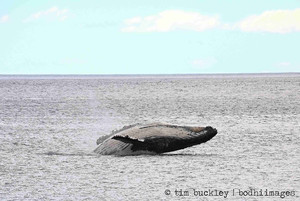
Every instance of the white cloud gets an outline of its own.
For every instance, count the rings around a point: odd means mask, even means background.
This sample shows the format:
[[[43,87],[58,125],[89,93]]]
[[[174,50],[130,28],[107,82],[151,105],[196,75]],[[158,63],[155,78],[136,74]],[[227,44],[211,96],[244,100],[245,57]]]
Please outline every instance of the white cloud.
[[[195,69],[206,69],[214,65],[217,61],[216,59],[212,57],[213,58],[199,59],[193,60],[191,64],[192,64],[194,70]]]
[[[300,8],[293,10],[276,10],[266,11],[259,15],[253,15],[246,18],[237,23],[232,24],[224,23],[226,22],[221,23],[217,16],[208,16],[195,12],[188,12],[180,10],[168,10],[161,12],[156,15],[149,16],[145,17],[136,17],[129,19],[125,20],[125,27],[121,30],[124,32],[164,32],[176,30],[182,30],[203,31],[208,29],[217,28],[230,31],[230,30],[239,29],[246,32],[259,32],[284,33],[296,32],[300,31]]]
[[[300,68],[299,62],[294,63],[286,61],[282,62],[276,63],[275,62],[274,67],[276,67],[277,70],[283,72],[283,71],[286,72],[299,72]]]
[[[219,19],[215,16],[206,16],[196,12],[187,12],[179,10],[168,10],[161,12],[156,15],[144,17],[137,17],[125,20],[126,27],[121,30],[127,32],[164,32],[176,30],[184,30],[203,31],[209,29],[215,28],[219,23]]]
[[[289,62],[282,62],[277,65],[281,66],[290,66],[292,64]]]
[[[133,24],[140,23],[142,22],[142,18],[140,17],[137,17],[133,18],[125,20],[125,24],[129,25]]]
[[[67,58],[60,60],[60,62],[58,63],[63,64],[72,64],[70,65],[77,64],[86,64],[87,62],[87,61],[82,59],[76,58]]]
[[[24,18],[23,22],[27,22],[34,21],[40,19],[47,19],[58,20],[62,21],[67,18],[68,10],[69,9],[60,9],[56,7],[51,7],[51,8],[37,12],[31,15],[25,19]]]
[[[289,62],[281,62],[276,64],[278,65],[276,66],[281,67],[286,67],[291,66],[291,63]]]
[[[5,15],[0,18],[0,23],[4,23],[8,21],[9,20],[9,16],[7,15]]]
[[[255,15],[248,17],[237,24],[237,27],[243,31],[250,32],[266,32],[281,33],[285,33],[297,31],[300,31],[300,8],[293,10],[282,10],[266,11],[264,12],[260,15]]]

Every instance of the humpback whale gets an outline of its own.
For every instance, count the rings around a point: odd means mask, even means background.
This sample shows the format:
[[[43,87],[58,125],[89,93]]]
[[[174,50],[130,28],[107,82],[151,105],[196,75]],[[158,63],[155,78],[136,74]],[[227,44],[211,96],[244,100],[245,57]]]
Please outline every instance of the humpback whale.
[[[143,125],[141,124],[136,124],[128,126],[125,126],[121,129],[113,132],[109,135],[101,137],[97,140],[98,147],[93,152],[104,155],[129,155],[152,154],[160,154],[174,151],[182,149],[203,143],[207,142],[211,139],[217,134],[217,130],[209,126],[205,127],[199,127],[183,126],[168,124],[155,123]]]

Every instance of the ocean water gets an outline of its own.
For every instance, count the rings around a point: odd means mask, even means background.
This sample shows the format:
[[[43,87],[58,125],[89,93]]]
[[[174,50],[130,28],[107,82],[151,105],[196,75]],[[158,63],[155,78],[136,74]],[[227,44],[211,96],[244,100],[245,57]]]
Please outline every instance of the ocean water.
[[[300,74],[254,74],[250,75],[206,75],[124,76],[0,76],[0,200],[220,200],[300,200]],[[161,122],[181,125],[202,126],[211,126],[217,128],[218,134],[210,141],[204,144],[162,155],[146,156],[102,156],[93,153],[98,138],[127,124]]]

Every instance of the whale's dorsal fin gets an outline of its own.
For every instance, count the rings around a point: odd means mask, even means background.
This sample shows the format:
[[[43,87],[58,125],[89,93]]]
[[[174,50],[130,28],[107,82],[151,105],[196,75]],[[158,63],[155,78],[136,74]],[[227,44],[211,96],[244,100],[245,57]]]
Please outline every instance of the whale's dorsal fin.
[[[144,143],[143,140],[135,139],[129,137],[128,135],[124,136],[116,135],[117,136],[113,136],[112,139],[118,140],[124,142],[124,143],[128,143],[136,145],[138,144],[142,144]]]

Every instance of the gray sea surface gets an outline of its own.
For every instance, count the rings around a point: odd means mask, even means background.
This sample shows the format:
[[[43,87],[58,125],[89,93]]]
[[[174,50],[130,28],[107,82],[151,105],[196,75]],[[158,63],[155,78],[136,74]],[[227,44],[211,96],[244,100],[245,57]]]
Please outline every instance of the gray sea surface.
[[[77,76],[73,75],[59,76],[54,75],[46,76],[0,76],[0,200],[186,200],[300,200],[300,73],[296,74],[208,75],[159,75]],[[162,155],[119,156],[103,156],[93,153],[98,138],[127,124],[161,122],[181,125],[202,126],[211,126],[218,129],[218,134],[207,143]],[[278,191],[279,195],[270,195],[269,191]],[[263,195],[252,195],[256,192]]]

